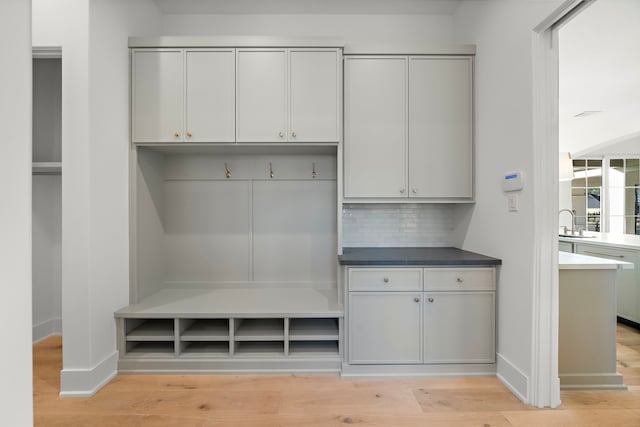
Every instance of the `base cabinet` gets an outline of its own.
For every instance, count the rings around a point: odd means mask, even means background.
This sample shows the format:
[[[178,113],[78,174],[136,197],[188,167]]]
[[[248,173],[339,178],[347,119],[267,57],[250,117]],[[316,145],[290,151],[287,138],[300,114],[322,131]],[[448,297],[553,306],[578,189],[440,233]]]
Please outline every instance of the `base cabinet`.
[[[350,299],[349,312],[352,314],[350,318],[351,338],[349,342],[351,363],[422,363],[422,314],[421,293],[409,292],[354,292]]]
[[[616,285],[617,315],[622,318],[638,323],[640,323],[640,251],[610,247],[599,246],[590,244],[581,244],[575,244],[576,249],[576,253],[586,255],[622,261],[630,262],[634,264],[634,268],[620,270],[616,276]]]
[[[494,292],[431,292],[425,293],[424,328],[424,363],[494,363],[495,356]]]
[[[484,364],[495,363],[495,277],[494,268],[348,268],[348,364]]]

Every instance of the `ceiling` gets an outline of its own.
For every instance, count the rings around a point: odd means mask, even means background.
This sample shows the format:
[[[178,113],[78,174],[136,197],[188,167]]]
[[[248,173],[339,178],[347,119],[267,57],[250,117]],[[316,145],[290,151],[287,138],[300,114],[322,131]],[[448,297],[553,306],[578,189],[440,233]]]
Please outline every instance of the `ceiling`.
[[[598,0],[560,30],[559,38],[560,54],[559,94],[560,98],[560,151],[581,155],[587,155],[596,150],[600,153],[605,152],[608,145],[614,146],[625,142],[628,138],[636,138],[640,129],[640,0]],[[595,114],[573,117],[584,111],[601,111]],[[640,146],[634,151],[640,152]]]
[[[418,14],[453,14],[460,0],[153,0],[163,13],[168,14],[401,14],[405,15]]]

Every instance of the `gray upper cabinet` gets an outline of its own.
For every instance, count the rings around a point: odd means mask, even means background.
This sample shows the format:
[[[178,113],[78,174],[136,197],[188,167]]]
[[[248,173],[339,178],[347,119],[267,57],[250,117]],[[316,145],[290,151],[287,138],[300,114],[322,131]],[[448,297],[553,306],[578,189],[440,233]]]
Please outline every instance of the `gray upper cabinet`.
[[[185,136],[184,140],[188,142],[235,142],[235,53],[233,48],[225,50],[189,50],[185,51],[186,61]]]
[[[320,50],[290,49],[289,69],[289,97],[290,103],[288,140],[302,142],[338,142],[340,138],[340,105],[341,99],[340,58],[339,51],[335,49]]]
[[[181,142],[183,137],[183,115],[184,81],[183,50],[178,49],[156,49],[152,50],[133,50],[132,55],[132,141],[137,143],[142,142]]]
[[[407,95],[408,81],[406,57],[359,57],[348,57],[345,61],[345,163],[344,171],[345,187],[345,198],[388,198],[407,197]]]
[[[468,57],[453,58],[425,57],[411,57],[409,72],[409,177],[410,197],[444,198],[469,198],[473,197],[472,176],[472,60]]]
[[[235,142],[235,49],[184,50],[180,49],[142,49],[132,51],[132,142],[137,143],[208,142]]]
[[[259,49],[251,50],[239,49],[237,53],[237,118],[236,125],[238,142],[282,142],[287,140],[287,98],[286,94],[287,84],[287,53],[286,49]]]
[[[345,199],[434,200],[455,202],[473,201],[473,83],[473,60],[471,56],[390,56],[350,56],[345,59]]]
[[[237,56],[237,101],[237,142],[338,142],[340,134],[340,55],[338,49],[239,49]]]

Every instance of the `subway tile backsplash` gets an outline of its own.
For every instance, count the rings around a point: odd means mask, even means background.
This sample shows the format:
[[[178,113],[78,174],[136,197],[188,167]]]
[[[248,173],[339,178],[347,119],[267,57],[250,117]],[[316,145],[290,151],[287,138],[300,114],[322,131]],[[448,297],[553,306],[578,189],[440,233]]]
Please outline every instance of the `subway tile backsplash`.
[[[412,246],[421,247],[456,246],[460,243],[455,240],[455,229],[456,213],[454,205],[410,204],[344,204],[343,209],[343,247],[361,247],[365,246],[374,247]]]

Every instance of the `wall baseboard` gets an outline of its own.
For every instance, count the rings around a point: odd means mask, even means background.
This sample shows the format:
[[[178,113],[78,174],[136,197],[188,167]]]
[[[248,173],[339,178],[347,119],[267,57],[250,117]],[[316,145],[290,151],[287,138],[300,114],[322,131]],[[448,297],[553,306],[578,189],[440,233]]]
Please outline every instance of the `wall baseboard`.
[[[32,342],[35,343],[40,341],[52,335],[62,335],[62,318],[53,318],[46,321],[33,325],[32,330]]]
[[[560,389],[566,390],[570,389],[577,390],[583,389],[590,390],[596,389],[603,390],[627,390],[627,388],[623,381],[623,376],[618,373],[575,373],[573,374],[560,374]]]
[[[61,372],[60,397],[91,397],[109,382],[117,375],[117,370],[118,352],[114,351],[94,367],[89,369],[63,369]]]
[[[526,375],[517,367],[511,362],[499,353],[497,355],[497,378],[517,397],[525,404],[529,404],[529,377]]]

